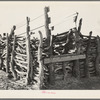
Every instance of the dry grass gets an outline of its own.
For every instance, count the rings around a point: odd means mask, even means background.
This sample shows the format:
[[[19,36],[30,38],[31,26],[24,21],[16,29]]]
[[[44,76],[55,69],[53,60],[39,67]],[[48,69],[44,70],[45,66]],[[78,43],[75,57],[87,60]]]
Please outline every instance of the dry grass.
[[[96,89],[100,90],[100,77],[83,78],[79,79],[72,77],[70,78],[69,78],[64,81],[60,79],[59,79],[55,81],[55,85],[49,85],[48,90],[98,90]],[[0,72],[0,90],[36,90],[37,87],[36,87],[32,85],[28,86],[30,85],[27,86],[25,83],[25,79],[20,80],[16,81],[10,80],[8,79],[5,72],[1,71]]]

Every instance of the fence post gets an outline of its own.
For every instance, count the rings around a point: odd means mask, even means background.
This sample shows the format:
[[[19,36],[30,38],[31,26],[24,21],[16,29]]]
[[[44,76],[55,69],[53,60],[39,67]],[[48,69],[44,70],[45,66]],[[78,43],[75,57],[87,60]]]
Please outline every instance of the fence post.
[[[6,72],[7,74],[9,69],[8,58],[9,56],[8,55],[9,51],[8,53],[8,34],[7,32],[6,44],[6,53],[7,51],[6,58]]]
[[[54,63],[50,63],[49,66],[49,80],[50,84],[54,84],[55,83],[55,79],[54,68]],[[50,55],[49,56],[52,61],[52,59],[53,53],[52,55],[53,51],[52,52],[53,41],[53,36],[51,36],[50,43],[50,47],[49,51]]]
[[[97,37],[97,55],[95,63],[96,71],[96,75],[100,75],[99,63],[100,61],[100,37],[98,35]]]
[[[76,54],[79,55],[80,53],[80,45],[79,34],[77,30],[75,30],[75,35],[76,39],[75,37],[76,47]],[[74,67],[75,72],[75,76],[79,78],[80,78],[80,64],[79,60],[76,60],[75,63],[75,69]]]
[[[38,55],[39,69],[39,82],[40,80],[39,85],[39,89],[41,89],[43,85],[44,75],[44,71],[43,66],[44,68],[43,63],[42,57],[43,45],[43,37],[41,31],[39,31],[40,39],[38,49]]]
[[[50,20],[50,16],[49,18],[47,13],[50,11],[49,7],[45,7],[44,9],[45,17],[45,25],[46,35],[48,48],[50,45],[49,51],[48,49],[49,54],[49,58],[50,56],[52,60],[52,40],[50,39],[51,37],[51,32],[49,28]],[[52,63],[48,65],[49,67],[49,80],[50,84],[54,84],[54,68],[53,63]],[[51,42],[51,46],[50,44]]]
[[[11,60],[11,70],[15,81],[17,78],[17,74],[14,67],[14,60],[15,52],[14,54],[15,50],[15,46],[16,40],[16,34],[14,37],[14,41],[12,49]]]
[[[89,51],[91,42],[92,30],[89,34],[89,39],[86,50],[86,55],[85,68],[86,76],[89,77],[89,66],[88,68],[89,59],[88,54],[89,56]]]
[[[27,67],[27,84],[30,84],[32,80],[31,77],[32,79],[31,74],[32,74],[31,71],[32,63],[31,65],[32,61],[31,63],[31,58],[30,45],[30,35],[29,34],[30,28],[29,24],[30,20],[28,17],[26,18],[27,22],[26,35],[26,48],[27,60],[27,64],[28,62]]]
[[[51,33],[49,29],[50,19],[50,17],[48,17],[48,12],[50,11],[49,7],[45,7],[44,9],[45,19],[45,27],[46,33],[47,43],[49,47]]]

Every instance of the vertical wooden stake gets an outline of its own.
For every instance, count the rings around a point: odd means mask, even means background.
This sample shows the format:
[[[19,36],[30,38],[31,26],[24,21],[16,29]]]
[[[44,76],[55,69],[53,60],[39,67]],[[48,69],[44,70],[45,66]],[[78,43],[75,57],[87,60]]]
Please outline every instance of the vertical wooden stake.
[[[49,80],[50,84],[55,84],[55,80],[54,67],[54,63],[50,63],[49,66]],[[52,53],[53,53],[52,49],[53,43],[53,36],[51,36],[50,43],[50,47],[49,51],[50,55],[49,56],[51,59],[52,61]]]
[[[75,38],[76,44],[76,54],[79,55],[80,53],[80,46],[79,39],[79,35],[77,30],[75,30],[75,32],[76,40]],[[75,66],[74,70],[75,68],[75,73],[76,77],[80,78],[80,65],[79,60],[76,60],[75,62]]]
[[[8,34],[7,32],[6,44],[6,53],[7,51],[6,58],[6,73],[8,73],[9,66],[8,63]]]
[[[50,44],[50,39],[51,33],[49,29],[50,19],[48,16],[49,8],[50,7],[46,7],[44,8],[45,20],[45,25],[46,35],[48,47],[50,45],[49,42]]]
[[[96,71],[96,75],[100,75],[99,62],[100,64],[100,37],[98,35],[97,37],[97,55],[95,63]]]
[[[88,58],[89,52],[91,41],[92,32],[90,32],[89,35],[89,41],[87,45],[86,51],[86,55],[85,68],[86,76],[89,77],[90,76],[89,73],[88,62],[89,64],[89,56]]]
[[[66,66],[68,66],[68,62],[63,62],[63,67],[62,65],[63,73],[63,77],[64,81],[65,81],[67,77],[65,76],[67,76],[66,73],[67,75]]]
[[[43,65],[44,67],[42,58],[43,44],[43,37],[41,32],[39,30],[40,40],[38,48],[38,55],[39,69],[39,89],[42,88],[43,84],[44,76],[44,72]]]
[[[26,18],[27,22],[26,35],[26,48],[27,60],[27,64],[28,62],[27,67],[27,84],[30,84],[32,80],[30,76],[32,75],[30,75],[31,73],[31,66],[32,68],[31,62],[31,58],[30,53],[31,55],[30,50],[30,38],[29,34],[30,28],[29,23],[30,21],[28,17]]]
[[[17,74],[14,67],[14,57],[15,53],[14,55],[15,48],[16,36],[14,36],[14,41],[12,50],[11,59],[11,69],[13,76],[16,81],[17,78]]]
[[[49,18],[47,13],[49,12],[49,7],[45,7],[44,9],[45,17],[45,25],[46,35],[48,48],[50,45],[50,49],[48,50],[49,54],[49,57],[53,56],[52,55],[52,40],[50,39],[51,37],[51,32],[49,28],[50,20],[50,18]],[[50,65],[49,63],[49,78],[50,84],[54,84],[54,67],[52,62]],[[51,42],[51,46],[50,44]],[[52,58],[51,57],[51,59],[52,59]]]

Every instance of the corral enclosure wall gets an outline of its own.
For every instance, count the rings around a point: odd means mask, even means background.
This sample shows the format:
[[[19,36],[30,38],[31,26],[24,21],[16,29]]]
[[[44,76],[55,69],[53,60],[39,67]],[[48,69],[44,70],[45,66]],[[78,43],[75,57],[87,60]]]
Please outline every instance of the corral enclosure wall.
[[[0,42],[1,48],[0,47],[1,53],[1,60],[0,69],[5,70],[8,75],[9,78],[13,78],[15,81],[23,79],[25,79],[27,84],[35,85],[36,84],[38,85],[38,89],[40,89],[44,86],[45,87],[48,83],[53,84],[54,84],[57,79],[65,80],[68,78],[75,77],[79,78],[88,77],[99,76],[100,70],[99,66],[100,60],[100,38],[98,35],[97,37],[93,36],[91,31],[88,36],[81,34],[81,29],[82,19],[80,19],[79,26],[79,28],[75,27],[66,32],[55,35],[50,34],[52,33],[50,29],[49,28],[50,21],[48,21],[48,19],[47,14],[49,10],[48,8],[49,7],[45,8],[45,19],[46,38],[43,38],[43,33],[39,30],[40,40],[34,37],[32,37],[33,33],[30,34],[29,18],[27,16],[27,20],[26,35],[15,35],[15,26],[13,27],[11,32],[9,36],[7,33],[4,37],[0,38]]]

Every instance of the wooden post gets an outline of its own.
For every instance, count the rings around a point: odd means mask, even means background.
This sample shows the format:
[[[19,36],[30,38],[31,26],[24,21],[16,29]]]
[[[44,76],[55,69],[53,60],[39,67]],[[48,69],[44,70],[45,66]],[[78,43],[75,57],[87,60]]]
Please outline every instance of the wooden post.
[[[49,83],[53,85],[55,83],[55,79],[54,68],[54,63],[50,63],[49,66]],[[49,51],[50,55],[49,56],[51,60],[52,60],[52,58],[53,54],[52,56],[53,51],[52,53],[53,40],[53,35],[50,40],[50,47]]]
[[[15,53],[14,55],[15,48],[16,36],[14,36],[14,41],[12,49],[11,60],[11,71],[13,75],[15,81],[17,78],[17,74],[14,67],[14,59]]]
[[[86,76],[89,77],[90,76],[89,73],[88,62],[89,64],[89,56],[88,58],[90,46],[91,42],[92,30],[89,34],[89,39],[86,50],[86,55],[85,68]]]
[[[78,32],[80,33],[82,24],[82,17],[79,22]]]
[[[49,7],[45,7],[44,9],[45,17],[45,25],[46,35],[48,47],[50,46],[50,49],[48,50],[49,54],[49,56],[52,60],[52,43],[51,36],[51,32],[49,28],[50,20],[50,16],[49,18],[47,13],[49,12],[49,9],[50,11]],[[50,65],[49,63],[49,80],[50,84],[54,84],[54,67],[52,62]]]
[[[80,42],[79,37],[79,35],[77,30],[75,30],[75,34],[76,38],[75,37],[76,47],[76,54],[79,55],[80,53],[80,45],[79,40]],[[80,64],[79,60],[76,60],[75,63],[75,69],[74,67],[75,72],[75,76],[79,78],[80,78]]]
[[[79,22],[78,31],[79,35],[83,38],[81,33],[82,21],[82,17]]]
[[[66,66],[68,66],[68,62],[63,62],[63,67],[62,65],[63,72],[63,76],[64,82],[68,77],[68,71],[66,71]]]
[[[43,44],[43,37],[41,32],[39,30],[40,40],[38,48],[38,56],[39,70],[39,82],[38,86],[39,84],[39,89],[41,89],[43,85],[44,76],[44,72],[43,65],[44,67],[42,58]]]
[[[50,9],[48,8],[50,7],[46,7],[44,8],[45,20],[45,25],[46,35],[48,47],[50,44],[49,45],[50,41],[51,31],[49,30],[50,18],[49,18],[47,13],[48,13]]]
[[[7,74],[9,69],[8,58],[9,57],[8,54],[9,52],[8,51],[9,47],[8,49],[8,34],[7,32],[6,44],[6,53],[7,51],[6,58],[6,72]]]
[[[30,35],[29,34],[30,28],[29,24],[30,20],[28,17],[26,18],[27,22],[26,35],[26,48],[27,60],[27,64],[28,62],[27,67],[27,84],[30,84],[32,80],[31,77],[31,66],[32,68],[31,62],[32,64],[31,59],[30,46]]]
[[[96,71],[96,75],[100,75],[100,68],[99,70],[100,64],[99,66],[100,60],[100,37],[98,35],[97,38],[97,55],[95,63]]]

